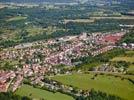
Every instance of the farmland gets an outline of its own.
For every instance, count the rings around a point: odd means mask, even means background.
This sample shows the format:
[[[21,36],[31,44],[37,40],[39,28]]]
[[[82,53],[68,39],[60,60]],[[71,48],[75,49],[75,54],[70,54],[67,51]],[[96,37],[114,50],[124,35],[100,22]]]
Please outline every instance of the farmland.
[[[39,3],[31,3],[24,0],[20,3],[18,1],[20,0],[12,0],[18,2],[14,3],[7,2],[5,3],[0,1],[0,100],[133,100],[134,98],[134,36],[134,27],[133,0],[125,0],[125,3],[121,0],[115,1],[110,2],[110,0],[74,0],[79,2],[75,4],[54,3],[42,2],[40,1],[47,1],[45,0],[38,0]],[[71,1],[69,0],[47,0],[48,1]],[[27,0],[30,1],[37,1],[35,0]],[[10,1],[8,0],[1,0],[4,1]]]
[[[95,19],[99,20],[100,19],[134,19],[134,17],[128,16],[120,16],[118,17],[90,17],[91,19]]]
[[[13,21],[17,21],[26,19],[28,17],[18,16],[14,16],[16,17],[12,17],[7,20],[7,22]]]
[[[132,74],[134,74],[134,65],[130,65],[127,71],[127,73]]]
[[[111,60],[112,61],[124,61],[132,63],[134,62],[134,57],[116,57]]]
[[[67,20],[64,20],[64,23],[74,22],[81,23],[93,23],[95,21],[91,19],[77,19],[73,20],[69,19],[65,19]]]
[[[64,98],[64,100],[75,100],[71,97],[57,92],[58,93],[55,93],[49,92],[45,90],[35,88],[31,86],[27,85],[23,85],[22,87],[17,90],[15,94],[23,96],[25,96],[36,99],[37,100],[43,99],[48,100],[60,100]]]
[[[71,75],[67,75],[59,76],[52,77],[52,79],[60,82],[64,84],[71,85],[75,87],[79,87],[78,88],[86,90],[94,88],[95,90],[99,90],[107,93],[110,94],[116,95],[125,99],[130,100],[133,98],[134,98],[133,91],[134,93],[134,87],[132,83],[127,80],[121,80],[120,78],[116,78],[112,76],[108,76],[102,75],[97,76],[94,80],[93,78],[92,80],[93,74],[75,74]]]

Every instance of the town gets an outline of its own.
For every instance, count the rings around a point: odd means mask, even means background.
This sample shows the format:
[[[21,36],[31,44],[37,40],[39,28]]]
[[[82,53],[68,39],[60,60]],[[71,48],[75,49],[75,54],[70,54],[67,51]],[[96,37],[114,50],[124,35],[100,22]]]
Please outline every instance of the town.
[[[56,74],[60,74],[62,73],[60,68],[54,67],[57,65],[62,64],[71,67],[71,66],[75,66],[78,62],[72,62],[72,59],[76,59],[81,57],[92,56],[96,56],[102,53],[106,52],[115,48],[124,48],[133,50],[134,49],[134,45],[130,43],[128,47],[127,44],[117,45],[118,41],[126,34],[125,30],[120,32],[112,33],[92,33],[94,34],[83,33],[79,35],[75,36],[66,36],[61,38],[51,39],[47,41],[40,41],[32,43],[21,44],[10,48],[11,49],[4,49],[4,50],[0,52],[0,59],[4,61],[5,60],[14,60],[19,59],[20,64],[22,65],[14,65],[14,70],[7,71],[1,70],[0,73],[0,90],[1,92],[5,92],[9,89],[10,89],[14,92],[18,88],[20,87],[22,83],[24,78],[30,77],[31,83],[32,84],[39,84],[44,87],[45,83],[41,80],[44,80],[44,75],[53,75],[50,73]],[[72,73],[67,71],[65,73],[67,74]]]
[[[134,0],[0,0],[0,100],[133,100],[134,98],[134,25]]]

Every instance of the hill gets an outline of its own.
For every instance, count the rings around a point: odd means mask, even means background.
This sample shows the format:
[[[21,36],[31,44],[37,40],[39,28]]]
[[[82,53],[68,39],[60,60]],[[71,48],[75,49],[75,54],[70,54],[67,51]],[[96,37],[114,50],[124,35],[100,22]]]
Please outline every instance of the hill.
[[[44,2],[55,3],[72,3],[76,0],[0,0],[0,2],[8,2],[21,3],[30,3],[28,2],[33,3],[40,3]]]

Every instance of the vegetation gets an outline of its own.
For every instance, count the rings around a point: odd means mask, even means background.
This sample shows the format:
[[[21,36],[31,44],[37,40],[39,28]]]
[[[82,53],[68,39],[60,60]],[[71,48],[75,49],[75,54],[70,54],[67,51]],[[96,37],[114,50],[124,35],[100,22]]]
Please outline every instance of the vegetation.
[[[20,65],[19,61],[15,60],[1,60],[0,63],[0,69],[7,70],[11,70],[15,69],[15,66],[18,65],[19,65],[20,68],[21,63]]]
[[[72,61],[77,62],[81,61],[82,63],[76,66],[79,66],[76,68],[84,70],[88,71],[86,70],[91,70],[92,68],[97,66],[103,63],[107,63],[108,62],[113,58],[120,55],[125,54],[125,50],[117,48],[117,49],[112,50],[107,52],[108,53],[104,53],[94,57],[90,56],[88,57],[84,57],[77,59],[76,59]]]
[[[125,79],[123,81],[121,78],[112,76],[103,75],[99,75],[95,76],[94,74],[74,74],[70,75],[64,75],[52,77],[52,79],[60,82],[64,84],[71,85],[75,87],[77,87],[81,89],[87,90],[91,90],[92,88],[97,91],[101,91],[106,93],[118,96],[125,99],[130,100],[133,98],[134,98],[133,96],[134,88],[133,83],[132,83],[129,81]]]
[[[127,74],[131,74],[134,75],[134,65],[130,65],[127,71]]]
[[[11,18],[10,18],[7,20],[8,22],[13,21],[17,21],[26,19],[28,17],[16,16]]]
[[[121,41],[121,43],[134,43],[134,29],[132,30],[124,36],[124,37]]]
[[[111,60],[112,61],[123,61],[127,62],[134,63],[134,57],[116,57]]]
[[[125,10],[130,8],[128,8],[124,9],[124,7],[117,5],[121,9],[118,9],[114,6],[101,8],[97,6],[92,6],[90,7],[85,4],[86,5],[81,5],[71,6],[67,5],[61,6],[55,5],[53,8],[49,9],[48,8],[43,6],[39,7],[20,7],[16,9],[11,7],[12,8],[4,8],[0,10],[0,31],[0,47],[4,47],[5,48],[17,45],[18,44],[26,42],[32,42],[34,41],[46,39],[58,37],[69,35],[74,35],[79,34],[82,32],[86,32],[90,33],[95,32],[101,32],[116,31],[121,29],[122,28],[118,25],[121,24],[128,24],[132,23],[133,25],[133,18],[129,16],[121,16],[120,12],[127,11]],[[23,32],[26,32],[25,36],[21,37]],[[117,12],[115,12],[115,9],[117,9]]]
[[[40,89],[32,87],[32,86],[27,85],[23,85],[20,89],[17,90],[15,94],[23,96],[28,96],[29,98],[33,98],[39,100],[41,99],[46,100],[44,99],[51,100],[60,100],[64,98],[64,100],[74,100],[73,97],[68,96],[64,94],[58,93],[60,92],[55,93]]]
[[[14,95],[12,92],[9,92],[5,93],[0,93],[0,99],[3,100],[33,100],[25,96],[22,97],[18,95]]]
[[[86,98],[82,96],[79,97],[75,100],[122,100],[122,98],[112,95],[108,95],[105,93],[98,91],[97,92],[93,90],[92,90],[88,93],[91,94],[87,97]]]

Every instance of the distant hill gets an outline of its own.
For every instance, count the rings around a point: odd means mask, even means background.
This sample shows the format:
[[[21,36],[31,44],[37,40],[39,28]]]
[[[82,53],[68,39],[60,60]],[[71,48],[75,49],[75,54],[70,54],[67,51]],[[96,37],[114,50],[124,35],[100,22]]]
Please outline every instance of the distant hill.
[[[29,3],[27,2],[38,3],[46,2],[55,3],[69,3],[77,1],[78,0],[0,0],[0,2],[9,2],[22,3]]]
[[[97,2],[103,1],[106,2],[112,3],[114,1],[120,2],[122,4],[131,5],[129,6],[134,6],[134,0],[0,0],[0,2],[7,2],[20,3],[40,3],[44,2],[53,3],[75,3],[73,2],[77,3],[75,2],[79,3],[78,2],[80,3],[85,2],[83,3]]]

